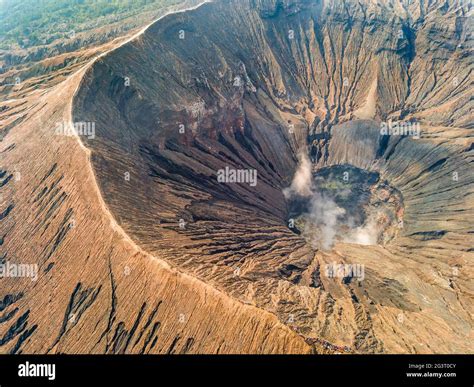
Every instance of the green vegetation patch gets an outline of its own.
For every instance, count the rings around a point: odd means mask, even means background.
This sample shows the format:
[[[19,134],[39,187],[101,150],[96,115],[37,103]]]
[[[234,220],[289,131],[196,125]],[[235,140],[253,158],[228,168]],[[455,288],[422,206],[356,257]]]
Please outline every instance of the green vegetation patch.
[[[6,50],[18,48],[26,48],[49,44],[55,40],[70,37],[74,33],[92,29],[104,25],[141,13],[180,3],[180,0],[0,0],[0,49]]]

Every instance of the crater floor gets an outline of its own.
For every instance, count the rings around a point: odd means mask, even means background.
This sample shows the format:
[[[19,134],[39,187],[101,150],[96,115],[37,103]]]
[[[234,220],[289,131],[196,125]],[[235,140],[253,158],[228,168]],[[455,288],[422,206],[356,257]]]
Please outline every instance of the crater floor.
[[[309,243],[313,245],[315,249],[329,249],[336,241],[366,245],[385,245],[396,237],[398,230],[403,227],[403,198],[399,191],[392,187],[385,181],[381,181],[378,172],[370,172],[348,165],[336,165],[322,168],[314,172],[313,191],[310,196],[291,195],[288,201],[288,221],[290,229],[298,235],[302,234]]]

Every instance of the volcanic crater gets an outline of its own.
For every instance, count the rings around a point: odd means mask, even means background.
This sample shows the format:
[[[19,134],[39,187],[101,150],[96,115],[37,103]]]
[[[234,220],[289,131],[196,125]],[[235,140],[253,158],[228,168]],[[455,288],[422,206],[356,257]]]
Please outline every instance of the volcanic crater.
[[[461,18],[446,16],[447,10],[425,4],[409,10],[396,7],[397,2],[229,0],[204,4],[195,10],[170,15],[149,27],[141,36],[96,61],[86,73],[73,101],[73,122],[96,122],[96,137],[80,139],[89,150],[98,185],[105,202],[121,227],[142,249],[239,300],[268,311],[322,352],[340,347],[349,352],[399,352],[473,350],[466,337],[473,325],[464,294],[473,291],[465,276],[453,278],[452,267],[471,253],[472,231],[472,145],[462,134],[472,128],[472,100],[469,96],[472,61],[456,48],[466,26]],[[329,278],[324,269],[331,263],[358,264],[365,266],[365,280]],[[258,185],[218,182],[216,172],[225,168],[257,170]],[[422,136],[381,134],[380,127],[386,120],[418,122]],[[455,16],[469,10],[454,2]],[[446,28],[437,22],[441,16],[447,17]],[[300,173],[307,176],[303,183],[296,181]],[[449,66],[433,58],[444,57]],[[437,72],[435,80],[426,75]],[[402,325],[398,316],[406,316]]]

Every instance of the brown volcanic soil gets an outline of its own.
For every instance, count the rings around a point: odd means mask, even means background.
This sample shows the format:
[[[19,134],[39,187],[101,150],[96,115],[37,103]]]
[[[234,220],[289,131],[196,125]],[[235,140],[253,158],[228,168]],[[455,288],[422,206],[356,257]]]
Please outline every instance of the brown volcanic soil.
[[[1,352],[8,353],[238,353],[310,352],[311,348],[304,340],[279,322],[275,316],[232,299],[208,285],[172,268],[162,260],[141,250],[126,236],[110,215],[99,194],[90,163],[89,153],[75,137],[53,136],[57,122],[70,121],[71,100],[84,73],[84,69],[39,98],[35,95],[19,103],[11,101],[10,105],[27,105],[26,115],[2,143],[2,161],[8,170],[2,174],[2,218],[1,222],[3,258],[12,262],[37,263],[41,266],[37,283],[27,279],[2,279],[1,314]],[[22,177],[17,181],[7,177],[13,172],[20,172]],[[12,107],[7,113],[21,115],[19,108]]]
[[[416,6],[406,11],[396,2],[328,5],[312,1],[292,1],[285,7],[277,1],[220,1],[158,21],[136,39],[96,61],[42,97],[31,97],[25,117],[10,127],[2,144],[3,176],[0,230],[6,260],[41,264],[39,281],[2,279],[0,338],[4,352],[168,352],[219,353],[340,351],[361,352],[472,352],[473,269],[472,260],[473,207],[472,144],[471,36],[466,31],[470,7],[455,1],[448,5]],[[315,169],[347,164],[377,173],[403,196],[403,227],[389,244],[369,246],[338,242],[329,252],[316,249],[287,227],[288,204],[281,191],[291,183],[300,150],[309,148]],[[387,140],[379,135],[379,121],[389,118],[420,121],[422,139],[394,136]],[[72,120],[96,122],[96,139],[87,140],[53,135],[55,123]],[[226,166],[258,169],[258,185],[218,184],[215,171]],[[330,262],[364,264],[364,281],[325,277],[324,266]],[[7,177],[21,170],[20,181]],[[404,39],[397,39],[397,30],[404,31]]]

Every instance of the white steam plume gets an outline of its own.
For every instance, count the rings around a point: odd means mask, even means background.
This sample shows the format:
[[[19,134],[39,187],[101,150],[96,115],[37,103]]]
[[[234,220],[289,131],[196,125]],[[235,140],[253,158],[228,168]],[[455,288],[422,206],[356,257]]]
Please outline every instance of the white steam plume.
[[[376,222],[372,217],[367,223],[353,230],[344,238],[344,242],[350,243],[354,243],[362,245],[373,245],[377,244],[378,240],[378,227]]]
[[[313,188],[312,177],[312,165],[307,154],[303,151],[298,154],[299,163],[291,184],[290,187],[283,190],[284,196],[288,199],[294,195],[305,197],[311,196]]]
[[[346,210],[340,207],[330,198],[325,197],[317,192],[313,192],[313,196],[311,200],[309,211],[307,215],[307,220],[303,233],[310,241],[313,247],[327,250],[332,247],[339,228],[339,218],[345,214]]]
[[[340,239],[348,243],[355,243],[365,245],[372,245],[377,243],[377,223],[371,218],[365,225],[352,229],[354,227],[352,218],[344,222],[342,219],[346,212],[344,208],[339,207],[335,201],[321,193],[314,184],[312,176],[312,165],[308,155],[304,152],[300,152],[298,157],[299,162],[290,187],[284,189],[283,193],[286,199],[301,198],[309,198],[309,203],[308,212],[304,215],[305,221],[304,226],[303,235],[311,244],[315,248],[326,250],[331,249],[336,239]],[[342,229],[346,229],[346,235],[341,236]],[[348,228],[352,230],[347,233]]]

